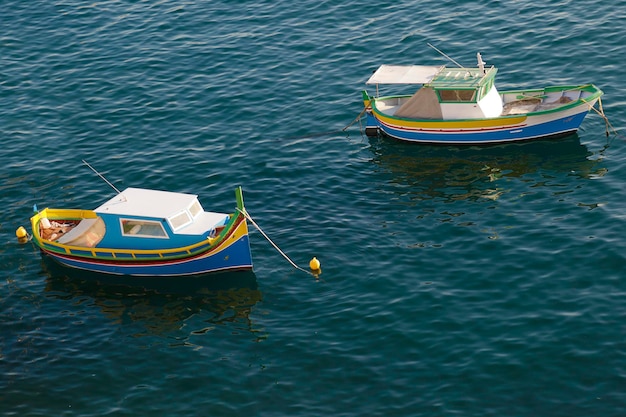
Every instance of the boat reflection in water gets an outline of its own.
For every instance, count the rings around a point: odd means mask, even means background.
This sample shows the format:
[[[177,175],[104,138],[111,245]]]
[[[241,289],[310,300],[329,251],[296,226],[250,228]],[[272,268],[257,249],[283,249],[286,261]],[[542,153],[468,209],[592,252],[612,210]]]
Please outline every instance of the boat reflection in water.
[[[131,333],[133,337],[148,336],[164,336],[175,345],[192,345],[200,342],[196,337],[192,343],[190,338],[208,333],[221,325],[236,329],[239,333],[251,333],[254,340],[265,338],[254,327],[250,315],[253,308],[262,298],[262,294],[258,288],[255,274],[250,271],[215,273],[191,277],[169,279],[150,277],[144,280],[125,277],[116,280],[114,276],[59,267],[54,261],[44,259],[44,268],[48,275],[45,290],[48,297],[72,301],[81,305],[81,311],[90,306],[97,307],[104,316]]]
[[[419,195],[418,199],[442,199],[448,201],[471,199],[497,199],[510,188],[509,178],[518,178],[539,183],[558,175],[574,176],[582,178],[590,178],[602,176],[606,173],[604,168],[598,167],[599,159],[590,159],[595,155],[581,144],[578,135],[574,134],[566,138],[486,147],[417,146],[396,141],[390,141],[383,138],[370,138],[370,148],[374,155],[371,161],[377,164],[392,175],[391,183],[403,186],[397,192]],[[404,186],[411,186],[407,190]]]

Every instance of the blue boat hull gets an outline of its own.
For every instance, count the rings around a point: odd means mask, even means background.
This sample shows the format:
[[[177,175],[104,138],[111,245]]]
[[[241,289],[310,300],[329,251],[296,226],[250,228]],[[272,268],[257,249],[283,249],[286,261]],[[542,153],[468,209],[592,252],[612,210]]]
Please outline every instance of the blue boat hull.
[[[184,276],[236,270],[252,270],[252,261],[248,235],[246,234],[222,250],[217,252],[205,253],[192,257],[177,260],[161,261],[139,261],[129,262],[98,260],[70,256],[43,250],[45,254],[58,263],[66,267],[113,275],[142,276]]]
[[[505,143],[551,137],[563,136],[575,133],[586,116],[588,112],[585,108],[580,113],[552,120],[544,123],[532,125],[527,124],[503,128],[454,130],[414,129],[391,125],[377,119],[371,112],[367,112],[366,127],[366,134],[373,136],[379,133],[401,140],[412,142],[428,144],[468,145]]]

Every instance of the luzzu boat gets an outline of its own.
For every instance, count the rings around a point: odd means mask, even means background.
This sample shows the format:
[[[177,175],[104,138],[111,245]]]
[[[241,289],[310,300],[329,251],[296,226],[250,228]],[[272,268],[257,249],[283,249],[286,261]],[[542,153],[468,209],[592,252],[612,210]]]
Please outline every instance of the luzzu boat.
[[[603,93],[599,88],[592,84],[547,87],[539,89],[518,90],[498,92],[495,83],[496,67],[487,68],[479,53],[477,68],[449,68],[445,66],[413,66],[381,65],[368,80],[367,84],[376,85],[376,96],[371,96],[363,90],[366,119],[366,134],[370,137],[380,133],[398,139],[411,142],[458,145],[467,144],[493,144],[569,135],[577,131],[586,115],[600,99]],[[413,95],[379,96],[379,84],[422,85]]]
[[[253,269],[242,191],[239,186],[236,190],[237,212],[230,214],[204,211],[196,195],[137,188],[127,188],[94,210],[45,208],[31,217],[32,241],[48,256],[63,266],[107,274],[134,276],[176,276],[202,274],[224,271]]]

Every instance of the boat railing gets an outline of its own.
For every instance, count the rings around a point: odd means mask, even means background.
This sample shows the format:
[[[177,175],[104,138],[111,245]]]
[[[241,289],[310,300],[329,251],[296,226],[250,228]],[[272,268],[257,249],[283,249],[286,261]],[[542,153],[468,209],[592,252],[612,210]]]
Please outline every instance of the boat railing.
[[[238,229],[241,223],[245,223],[245,217],[238,212],[232,215],[230,220],[217,236],[208,238],[194,244],[178,248],[160,249],[118,249],[114,248],[79,246],[69,245],[47,240],[37,236],[40,246],[47,251],[62,255],[121,261],[125,260],[134,261],[165,260],[183,258],[200,254],[218,246],[230,237],[239,235]],[[50,212],[46,209],[33,216],[33,230],[38,227],[40,220]],[[93,212],[85,210],[60,210],[66,214],[71,213],[73,217],[83,214],[89,218]]]
[[[190,246],[173,249],[145,250],[131,249],[117,249],[66,245],[50,241],[41,241],[42,247],[49,251],[59,254],[103,259],[120,260],[137,260],[166,259],[190,256],[201,252],[211,246],[214,243],[208,240]]]

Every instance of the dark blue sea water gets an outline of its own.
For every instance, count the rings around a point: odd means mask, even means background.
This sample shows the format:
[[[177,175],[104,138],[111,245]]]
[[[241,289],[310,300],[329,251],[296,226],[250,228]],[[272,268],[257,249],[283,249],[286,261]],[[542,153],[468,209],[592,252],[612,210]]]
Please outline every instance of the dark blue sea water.
[[[523,416],[626,416],[626,140],[622,134],[607,137],[603,118],[590,113],[578,134],[563,139],[492,147],[448,148],[410,145],[361,135],[361,88],[378,64],[447,64],[428,42],[465,65],[474,65],[476,52],[499,69],[499,89],[593,82],[604,90],[603,107],[612,125],[621,132],[626,124],[626,3],[622,1],[408,1],[365,3],[354,1],[36,1],[0,2],[0,205],[0,416]],[[118,188],[133,186],[196,193],[207,210],[234,211],[234,188],[242,184],[249,214],[292,260],[305,268],[314,255],[322,262],[322,274],[316,278],[293,268],[256,230],[250,229],[255,272],[181,281],[150,288],[98,282],[83,274],[69,274],[44,263],[32,244],[18,244],[14,230],[27,225],[33,206],[94,208],[113,195],[113,190],[80,162],[85,158]]]

